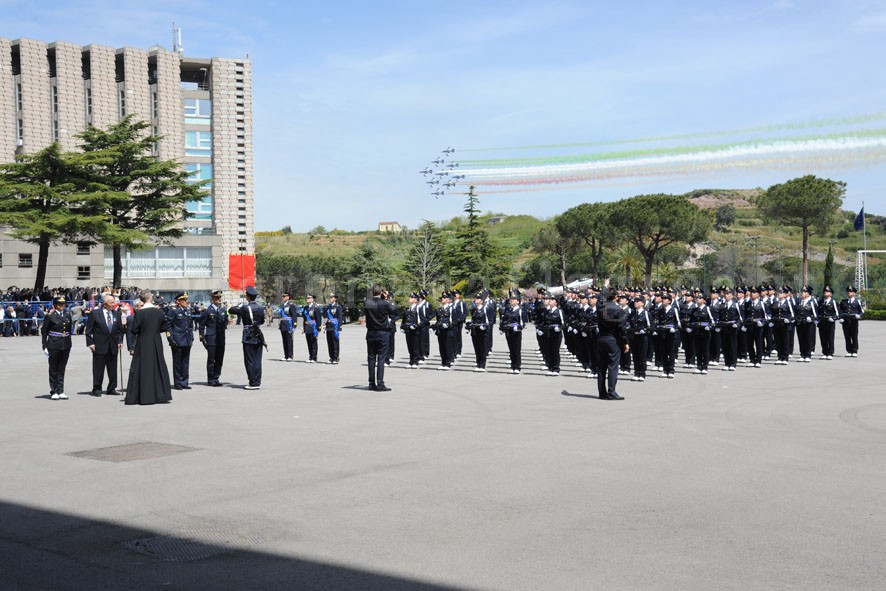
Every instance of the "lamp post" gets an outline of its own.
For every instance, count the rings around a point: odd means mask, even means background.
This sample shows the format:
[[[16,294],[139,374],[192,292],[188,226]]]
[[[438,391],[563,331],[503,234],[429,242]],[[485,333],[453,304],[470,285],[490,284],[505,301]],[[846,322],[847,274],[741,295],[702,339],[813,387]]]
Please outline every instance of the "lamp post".
[[[748,239],[753,243],[754,247],[754,269],[755,277],[754,281],[755,285],[759,285],[759,272],[758,249],[758,244],[760,237],[759,235],[754,235]]]

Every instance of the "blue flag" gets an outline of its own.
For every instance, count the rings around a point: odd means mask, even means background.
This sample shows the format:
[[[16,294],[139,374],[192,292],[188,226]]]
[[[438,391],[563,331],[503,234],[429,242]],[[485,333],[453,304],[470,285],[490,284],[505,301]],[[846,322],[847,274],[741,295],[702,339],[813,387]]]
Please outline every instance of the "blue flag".
[[[863,229],[865,225],[864,222],[864,207],[863,205],[854,222],[854,230],[858,230]]]

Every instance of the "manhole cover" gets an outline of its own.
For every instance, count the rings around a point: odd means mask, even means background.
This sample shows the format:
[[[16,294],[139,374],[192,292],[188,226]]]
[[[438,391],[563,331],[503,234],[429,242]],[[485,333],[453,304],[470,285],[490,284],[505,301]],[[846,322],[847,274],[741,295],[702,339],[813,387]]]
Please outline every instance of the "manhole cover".
[[[229,552],[235,549],[252,545],[258,542],[256,538],[235,533],[207,530],[191,530],[167,536],[163,535],[153,536],[123,542],[122,546],[129,550],[161,561],[172,562],[183,562],[197,560]]]
[[[197,448],[153,442],[141,442],[137,443],[100,448],[69,453],[69,456],[112,462],[127,462],[161,457],[196,451]]]

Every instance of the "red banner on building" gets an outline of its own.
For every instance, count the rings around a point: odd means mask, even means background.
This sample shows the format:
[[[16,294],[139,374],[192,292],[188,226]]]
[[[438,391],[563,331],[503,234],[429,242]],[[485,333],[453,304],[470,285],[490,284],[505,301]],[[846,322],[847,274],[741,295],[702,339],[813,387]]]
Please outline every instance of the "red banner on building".
[[[229,255],[229,275],[228,284],[230,289],[240,291],[244,290],[248,286],[255,286],[255,254],[239,254],[233,253]]]

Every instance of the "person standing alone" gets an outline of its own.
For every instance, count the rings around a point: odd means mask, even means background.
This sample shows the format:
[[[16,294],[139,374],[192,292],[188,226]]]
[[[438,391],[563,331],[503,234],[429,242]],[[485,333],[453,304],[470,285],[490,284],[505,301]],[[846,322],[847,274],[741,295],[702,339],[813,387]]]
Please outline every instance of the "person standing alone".
[[[621,354],[628,354],[630,350],[627,340],[626,315],[624,311],[615,301],[615,291],[607,287],[604,291],[603,295],[605,302],[598,307],[598,319],[599,333],[597,341],[598,371],[598,397],[603,400],[620,400],[624,399],[616,392]]]
[[[392,305],[382,297],[383,289],[378,285],[373,285],[372,290],[372,296],[365,301],[365,322],[367,330],[366,340],[367,344],[369,383],[368,389],[374,391],[391,391],[384,381],[385,366],[387,358],[390,316],[392,312]]]

